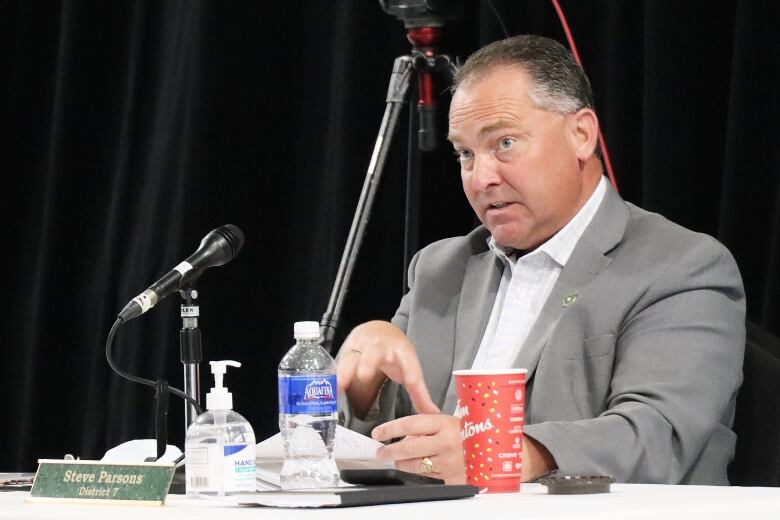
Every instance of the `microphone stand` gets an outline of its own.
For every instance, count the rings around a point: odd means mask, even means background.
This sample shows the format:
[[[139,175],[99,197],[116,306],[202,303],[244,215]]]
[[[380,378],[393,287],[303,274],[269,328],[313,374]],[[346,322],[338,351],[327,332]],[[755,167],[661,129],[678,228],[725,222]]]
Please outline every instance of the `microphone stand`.
[[[199,294],[194,285],[194,279],[190,279],[179,291],[182,300],[181,307],[182,328],[180,332],[180,356],[184,371],[184,393],[200,404],[200,382],[199,365],[203,358],[203,354],[201,330],[198,326],[199,306],[197,301]],[[185,402],[185,436],[188,427],[194,422],[198,415],[196,408],[189,402]]]
[[[421,126],[419,133],[420,149],[427,151],[432,150],[436,143],[432,73],[441,70],[451,71],[453,64],[448,56],[436,54],[435,47],[440,36],[440,27],[415,27],[408,30],[407,37],[413,46],[412,53],[395,59],[388,87],[385,110],[347,240],[327,308],[321,320],[320,327],[323,348],[331,354],[340,321],[344,300],[348,292],[356,261],[360,250],[390,146],[397,127],[399,114],[407,98],[410,86],[415,76],[418,80],[418,108]],[[407,224],[405,234],[410,230]]]

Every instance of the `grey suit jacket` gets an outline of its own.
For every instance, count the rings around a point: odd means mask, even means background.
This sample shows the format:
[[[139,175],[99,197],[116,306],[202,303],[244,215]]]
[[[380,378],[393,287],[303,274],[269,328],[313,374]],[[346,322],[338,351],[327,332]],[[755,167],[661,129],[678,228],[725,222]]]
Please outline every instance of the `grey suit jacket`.
[[[726,469],[734,451],[735,435],[731,429],[737,390],[741,383],[745,333],[744,320],[745,302],[740,274],[730,253],[712,237],[695,233],[623,201],[612,189],[608,189],[602,204],[571,255],[520,352],[513,366],[528,369],[525,433],[546,445],[564,474],[611,475],[621,482],[727,484]],[[392,322],[404,330],[416,347],[432,398],[447,414],[456,406],[451,370],[471,367],[490,315],[503,267],[487,246],[488,231],[481,226],[469,235],[436,242],[420,251],[409,267],[410,288]],[[379,422],[414,413],[407,394],[395,384],[387,384],[381,392]]]

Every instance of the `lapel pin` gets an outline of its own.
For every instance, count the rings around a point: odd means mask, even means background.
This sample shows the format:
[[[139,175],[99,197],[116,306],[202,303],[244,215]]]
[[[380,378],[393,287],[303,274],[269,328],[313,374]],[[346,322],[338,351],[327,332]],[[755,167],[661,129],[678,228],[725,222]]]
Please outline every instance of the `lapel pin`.
[[[572,293],[566,296],[563,300],[561,306],[563,308],[565,308],[569,306],[575,302],[578,296],[576,292],[572,292]]]

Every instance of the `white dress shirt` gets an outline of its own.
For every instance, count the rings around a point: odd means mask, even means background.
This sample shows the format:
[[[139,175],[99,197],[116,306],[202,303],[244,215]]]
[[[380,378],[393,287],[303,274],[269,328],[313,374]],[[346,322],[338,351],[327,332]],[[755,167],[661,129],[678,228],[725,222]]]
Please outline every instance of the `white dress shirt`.
[[[568,224],[535,250],[518,258],[511,252],[496,244],[492,235],[488,241],[489,248],[505,265],[490,318],[472,367],[476,369],[499,368],[508,368],[512,366],[553,287],[579,239],[598,209],[606,190],[606,179],[602,176],[598,186],[585,204]]]

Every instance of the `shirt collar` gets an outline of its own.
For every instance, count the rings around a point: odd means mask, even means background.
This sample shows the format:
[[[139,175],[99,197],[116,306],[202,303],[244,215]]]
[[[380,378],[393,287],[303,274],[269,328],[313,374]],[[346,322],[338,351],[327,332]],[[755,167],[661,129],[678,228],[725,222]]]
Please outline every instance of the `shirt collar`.
[[[559,231],[529,255],[545,254],[562,267],[565,266],[572,253],[574,248],[595,214],[602,201],[606,191],[606,179],[602,176],[596,188],[587,201],[574,217]],[[492,235],[487,240],[488,246],[493,253],[503,261],[512,263],[514,259],[514,249],[505,247],[497,244]]]

